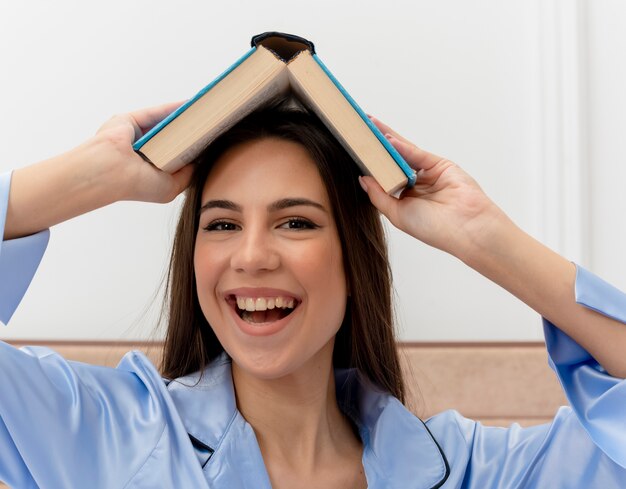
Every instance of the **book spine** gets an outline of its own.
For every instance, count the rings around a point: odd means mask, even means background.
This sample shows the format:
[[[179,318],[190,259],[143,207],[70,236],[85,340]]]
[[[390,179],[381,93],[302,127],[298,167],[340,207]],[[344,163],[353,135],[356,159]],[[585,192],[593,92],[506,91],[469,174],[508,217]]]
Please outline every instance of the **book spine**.
[[[220,75],[209,84],[202,89],[192,98],[183,104],[164,119],[157,124],[150,130],[133,144],[133,149],[138,152],[149,140],[186,110],[228,75],[256,51],[256,47],[253,47],[241,57]]]
[[[312,56],[328,77],[351,105],[385,148],[406,176],[408,180],[407,186],[414,186],[416,179],[416,172],[406,162],[397,150],[391,144],[350,95],[343,87],[330,71],[319,58],[315,53]]]

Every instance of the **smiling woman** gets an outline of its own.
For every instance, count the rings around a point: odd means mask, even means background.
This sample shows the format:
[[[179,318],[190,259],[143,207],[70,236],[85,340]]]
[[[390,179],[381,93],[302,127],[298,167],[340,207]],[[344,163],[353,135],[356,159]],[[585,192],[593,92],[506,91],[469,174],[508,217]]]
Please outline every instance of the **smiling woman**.
[[[169,323],[164,352],[163,373],[173,379],[202,369],[225,350],[232,362],[232,374],[239,409],[254,428],[274,487],[292,487],[305,478],[313,485],[351,487],[365,484],[356,425],[340,411],[336,398],[333,368],[357,368],[373,383],[404,400],[403,386],[391,320],[391,291],[385,242],[379,215],[358,185],[357,166],[317,119],[287,100],[251,115],[222,137],[199,158],[177,230],[171,264]],[[308,410],[318,413],[314,424],[304,422]],[[320,456],[326,461],[321,467],[313,461]],[[193,308],[182,307],[192,301]]]
[[[389,488],[621,488],[626,477],[626,426],[623,407],[626,402],[626,296],[590,273],[560,257],[517,228],[468,175],[454,163],[421,150],[380,122],[374,121],[418,173],[418,183],[396,199],[385,194],[371,177],[359,177],[355,164],[315,116],[287,102],[253,113],[211,145],[196,161],[172,176],[154,169],[132,151],[132,139],[159,121],[172,107],[151,109],[111,119],[89,142],[64,155],[0,177],[0,225],[6,215],[0,261],[0,320],[8,321],[24,293],[47,245],[49,226],[117,200],[168,201],[188,187],[174,241],[168,283],[168,328],[161,373],[139,352],[129,352],[115,370],[68,361],[46,348],[17,349],[0,342],[0,369],[4,394],[0,396],[0,478],[14,487],[68,487]],[[560,409],[551,424],[526,429],[485,427],[450,410],[423,422],[406,409],[392,322],[390,273],[379,211],[401,230],[456,257],[508,290],[544,316],[548,354],[571,405]]]

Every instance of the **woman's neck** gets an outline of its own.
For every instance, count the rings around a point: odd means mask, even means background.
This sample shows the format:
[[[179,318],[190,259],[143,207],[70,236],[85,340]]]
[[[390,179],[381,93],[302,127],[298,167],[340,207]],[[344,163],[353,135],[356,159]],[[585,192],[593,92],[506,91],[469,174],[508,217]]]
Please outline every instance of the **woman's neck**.
[[[233,362],[233,376],[238,408],[244,417],[253,427],[271,479],[285,480],[286,473],[308,478],[323,473],[332,474],[337,473],[338,465],[354,465],[353,471],[359,469],[362,450],[360,441],[348,420],[339,409],[336,398],[334,375],[332,367],[332,348],[327,352],[322,351],[296,372],[278,379],[259,379],[242,370]]]

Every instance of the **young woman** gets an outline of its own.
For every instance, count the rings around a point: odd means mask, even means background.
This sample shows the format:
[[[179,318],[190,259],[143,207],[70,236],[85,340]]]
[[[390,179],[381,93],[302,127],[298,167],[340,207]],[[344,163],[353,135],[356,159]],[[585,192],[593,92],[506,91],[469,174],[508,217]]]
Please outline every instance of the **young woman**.
[[[0,344],[0,478],[14,487],[46,487],[403,488],[623,487],[626,476],[626,354],[626,296],[542,246],[516,227],[457,165],[417,148],[378,121],[378,125],[418,173],[418,183],[398,200],[386,195],[371,177],[359,177],[356,166],[315,117],[301,110],[280,105],[252,115],[215,142],[193,163],[172,176],[159,172],[132,152],[131,142],[171,110],[170,106],[113,118],[90,141],[64,155],[1,177],[0,200],[6,220],[0,258],[0,320],[8,321],[33,275],[48,240],[47,227],[118,200],[169,201],[189,185],[174,243],[169,282],[169,324],[160,374],[141,353],[130,352],[114,370],[66,361],[46,348],[17,349]],[[405,409],[403,383],[397,360],[391,317],[390,276],[378,210],[409,235],[448,252],[513,293],[544,316],[549,353],[572,406],[559,411],[551,425],[522,429],[485,428],[450,411],[423,422]]]

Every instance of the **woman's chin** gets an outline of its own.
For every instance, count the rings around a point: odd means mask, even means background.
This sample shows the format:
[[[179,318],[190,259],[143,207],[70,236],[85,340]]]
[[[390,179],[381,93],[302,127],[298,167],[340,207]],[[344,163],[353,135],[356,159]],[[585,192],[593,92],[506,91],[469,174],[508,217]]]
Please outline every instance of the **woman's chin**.
[[[238,373],[260,380],[277,380],[285,377],[298,370],[299,365],[284,354],[278,355],[267,352],[258,352],[253,355],[248,354],[239,359],[237,356],[231,356],[233,364],[233,370],[238,370]]]
[[[234,370],[238,370],[237,374],[242,374],[260,380],[269,381],[282,379],[292,376],[306,375],[310,371],[318,374],[322,367],[332,365],[332,350],[335,342],[332,340],[316,352],[288,350],[283,348],[280,352],[272,351],[257,351],[231,355]]]

